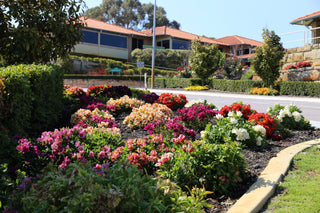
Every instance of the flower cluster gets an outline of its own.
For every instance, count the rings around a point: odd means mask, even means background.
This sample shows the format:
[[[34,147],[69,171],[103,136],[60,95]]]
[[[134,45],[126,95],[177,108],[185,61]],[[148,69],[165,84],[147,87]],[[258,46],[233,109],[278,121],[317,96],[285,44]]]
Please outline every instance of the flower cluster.
[[[264,128],[266,133],[263,135],[266,135],[266,137],[271,137],[273,134],[277,126],[277,124],[274,120],[269,114],[265,113],[254,113],[249,116],[248,120],[254,123],[258,124]]]
[[[253,88],[252,88],[250,92],[251,94],[266,95],[278,95],[279,93],[280,92],[274,89],[268,88],[261,88],[255,87]]]
[[[156,102],[159,103],[161,103],[165,105],[170,108],[170,109],[176,111],[174,110],[181,109],[188,101],[186,100],[186,96],[182,94],[176,95],[175,95],[171,93],[162,93]]]
[[[297,69],[305,67],[310,67],[311,65],[311,63],[309,62],[300,62],[298,63],[297,64],[297,65],[290,64],[285,67],[284,70],[293,69]]]
[[[188,78],[192,77],[191,70],[190,72],[191,67],[189,64],[188,66],[184,67],[181,66],[177,68],[178,73],[179,77],[186,78]]]
[[[173,153],[168,152],[170,153],[165,153],[158,161],[155,165],[156,167],[160,167],[161,166],[172,159],[173,155]]]
[[[102,85],[98,86],[94,85],[95,86],[90,86],[87,90],[87,95],[92,96],[97,96],[102,93],[103,93],[104,89],[105,91],[106,89],[112,87],[109,85]]]
[[[95,127],[102,122],[106,122],[110,123],[106,126],[111,127],[115,127],[114,118],[108,111],[100,110],[97,108],[92,111],[88,109],[80,109],[71,116],[71,124],[75,125],[79,124],[80,121],[85,124],[91,126]]]
[[[232,133],[236,135],[236,140],[240,141],[244,141],[248,139],[250,139],[250,135],[249,134],[245,128],[238,128],[240,129],[234,128],[236,129],[232,129]]]
[[[148,103],[152,104],[156,102],[158,99],[159,97],[160,96],[153,92],[150,94],[143,94],[139,96],[139,99],[143,100],[144,101],[146,102],[144,103]]]
[[[246,105],[241,103],[233,103],[232,105],[228,106],[226,105],[220,109],[219,114],[220,114],[225,117],[227,116],[230,111],[234,111],[235,112],[240,111],[242,113],[242,117],[245,119],[249,119],[248,118],[251,114],[256,112],[256,111],[251,109],[250,105]]]
[[[203,86],[192,86],[184,88],[184,90],[191,91],[207,90],[209,90],[209,86],[207,85]]]
[[[65,91],[69,93],[71,93],[71,95],[75,97],[79,97],[83,95],[85,95],[85,93],[83,89],[81,88],[83,87],[79,87],[75,86],[71,87],[66,86],[65,89],[66,87]]]
[[[172,111],[166,106],[162,104],[158,104],[156,103],[152,104],[146,103],[148,104],[143,105],[138,108],[133,108],[131,114],[124,119],[123,124],[127,124],[131,129],[141,128],[145,127],[148,123],[153,123],[158,120],[162,122],[160,123],[165,123],[172,115]]]
[[[182,109],[178,109],[177,111],[178,115],[179,115],[178,120],[183,122],[187,128],[195,128],[201,130],[203,130],[208,123],[210,123],[218,112],[212,109],[211,109],[210,105],[196,104],[195,104],[190,107],[183,107]]]
[[[140,107],[140,106],[145,104],[145,102],[137,99],[135,98],[128,98],[130,97],[126,95],[118,99],[115,99],[111,98],[110,100],[108,100],[106,105],[109,106],[113,106],[116,108],[116,112],[130,111],[132,108],[136,108]]]
[[[219,79],[222,79],[227,78],[227,74],[228,75],[226,71],[226,69],[225,71],[222,67],[220,70],[216,70],[215,73],[215,77]]]

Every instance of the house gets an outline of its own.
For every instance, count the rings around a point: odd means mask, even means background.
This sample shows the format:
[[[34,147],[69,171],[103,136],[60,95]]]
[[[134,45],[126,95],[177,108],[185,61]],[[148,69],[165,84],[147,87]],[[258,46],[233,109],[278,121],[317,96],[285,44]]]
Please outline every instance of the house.
[[[141,32],[108,23],[94,19],[85,17],[80,18],[85,22],[85,26],[82,31],[83,35],[83,41],[76,45],[74,49],[74,53],[104,57],[105,57],[127,61],[131,61],[131,51],[137,48],[143,49],[152,47],[152,37],[153,35],[152,28]],[[198,38],[203,43],[212,44],[216,44],[220,50],[228,56],[226,57],[236,57],[245,60],[252,56],[254,47],[263,45],[262,43],[257,41],[239,36],[229,36],[217,39],[213,39],[201,36],[164,26],[156,27],[156,44],[157,48],[183,50],[190,49],[192,40]]]
[[[312,13],[298,18],[291,21],[291,24],[298,25],[303,25],[307,27],[308,29],[311,25],[312,35],[312,43],[320,43],[320,11],[317,11]]]

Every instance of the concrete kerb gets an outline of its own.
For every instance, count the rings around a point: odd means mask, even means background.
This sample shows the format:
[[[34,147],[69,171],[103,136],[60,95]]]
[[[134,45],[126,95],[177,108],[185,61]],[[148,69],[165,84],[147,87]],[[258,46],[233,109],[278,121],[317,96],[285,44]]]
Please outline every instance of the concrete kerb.
[[[228,213],[255,213],[262,209],[263,206],[274,193],[277,185],[282,179],[287,172],[289,168],[293,158],[296,154],[311,146],[316,144],[320,144],[320,139],[316,139],[291,146],[283,150],[277,154],[277,157],[272,158],[265,169],[261,174],[257,180],[241,198],[229,209]]]

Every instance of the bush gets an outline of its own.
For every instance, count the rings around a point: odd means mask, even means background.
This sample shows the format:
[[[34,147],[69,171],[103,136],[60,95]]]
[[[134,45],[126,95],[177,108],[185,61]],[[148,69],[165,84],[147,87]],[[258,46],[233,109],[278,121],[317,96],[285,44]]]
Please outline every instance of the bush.
[[[279,83],[280,89],[280,95],[284,95],[303,96],[311,96],[320,97],[320,83],[318,82],[312,82],[294,81],[283,81]]]
[[[218,79],[212,79],[212,88],[217,90],[235,92],[248,92],[254,87],[262,87],[262,82],[260,81],[242,80],[236,80]]]
[[[253,66],[249,66],[251,67],[242,75],[240,80],[252,80],[253,76],[255,72],[255,71]]]
[[[162,93],[159,98],[158,97],[157,103],[160,103],[165,105],[172,110],[175,111],[178,109],[180,109],[188,102],[185,95],[181,94],[177,95],[170,93]]]
[[[218,194],[226,193],[236,185],[240,181],[246,167],[245,161],[241,152],[241,148],[237,145],[233,143],[227,144],[216,144],[206,143],[203,141],[196,141],[193,145],[194,149],[187,151],[180,150],[175,152],[172,159],[168,161],[162,166],[160,168],[159,174],[164,178],[168,178],[176,182],[179,186],[183,188],[195,186],[199,187],[204,186],[206,189]]]
[[[3,68],[0,68],[0,75],[3,79],[3,82],[6,88],[6,95],[4,95],[4,99],[7,104],[9,104],[11,112],[6,121],[1,122],[10,130],[10,134],[14,135],[18,134],[22,135],[38,133],[44,130],[47,130],[53,127],[57,122],[63,106],[63,74],[60,68],[56,66],[42,65],[23,65],[11,66]]]

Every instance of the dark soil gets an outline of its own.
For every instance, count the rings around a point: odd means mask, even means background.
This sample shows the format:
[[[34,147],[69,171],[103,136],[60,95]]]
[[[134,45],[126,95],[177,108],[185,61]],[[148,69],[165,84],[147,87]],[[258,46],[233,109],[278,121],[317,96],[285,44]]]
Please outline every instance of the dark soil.
[[[226,212],[249,188],[257,179],[258,177],[267,165],[270,159],[276,156],[278,152],[292,145],[311,140],[315,139],[320,138],[320,129],[315,130],[291,131],[291,136],[279,141],[274,141],[270,140],[268,146],[263,148],[259,148],[245,149],[242,152],[247,163],[247,178],[237,185],[237,187],[227,195],[217,196],[213,195],[208,202],[214,207],[206,209],[206,212],[214,213],[221,212]],[[122,123],[124,119],[129,113],[122,113],[122,114],[115,116],[117,126],[121,131],[122,138],[126,139],[141,138],[148,135],[148,132],[143,130],[132,130]],[[199,138],[199,135],[196,136]]]

